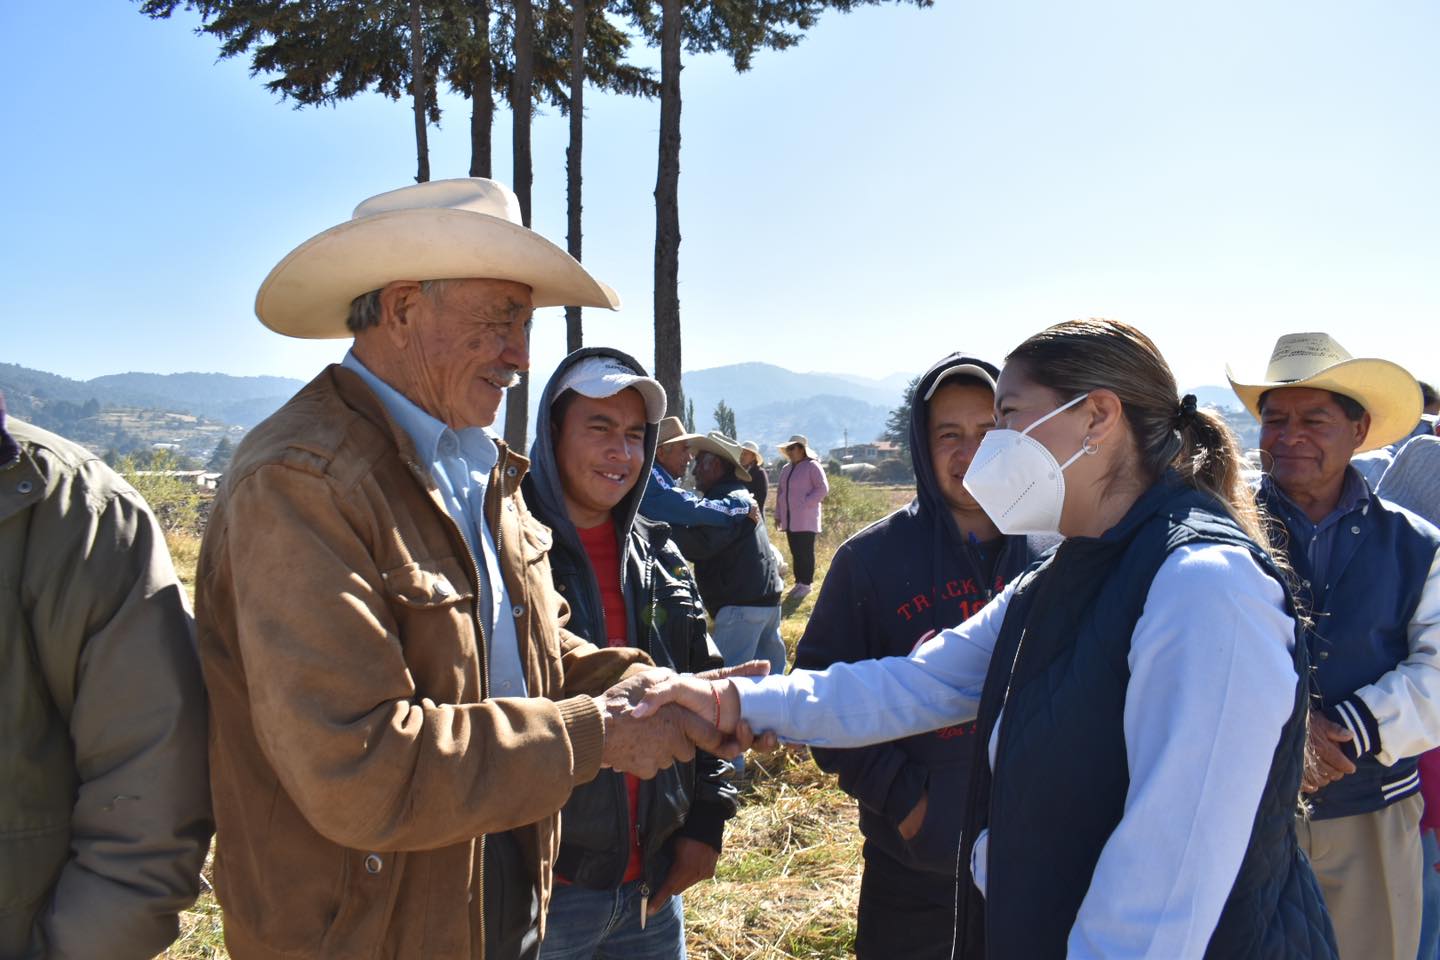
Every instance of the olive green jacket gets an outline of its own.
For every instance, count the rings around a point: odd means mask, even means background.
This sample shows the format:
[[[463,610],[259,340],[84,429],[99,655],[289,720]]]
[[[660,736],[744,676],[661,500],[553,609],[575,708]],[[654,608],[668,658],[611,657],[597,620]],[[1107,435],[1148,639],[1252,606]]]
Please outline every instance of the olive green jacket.
[[[141,960],[161,952],[177,935],[177,914],[194,901],[212,830],[207,776],[205,703],[188,604],[159,529],[137,492],[84,448],[11,418],[3,425],[19,444],[19,455],[0,467],[0,960],[78,959]]]

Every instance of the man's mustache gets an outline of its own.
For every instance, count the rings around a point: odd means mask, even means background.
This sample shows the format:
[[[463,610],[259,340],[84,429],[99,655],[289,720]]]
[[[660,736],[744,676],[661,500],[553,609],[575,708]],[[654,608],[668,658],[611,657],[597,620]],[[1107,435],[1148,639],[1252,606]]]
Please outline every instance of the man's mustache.
[[[484,377],[501,389],[508,389],[519,385],[521,378],[519,368],[511,366],[504,366],[491,369],[485,373]]]

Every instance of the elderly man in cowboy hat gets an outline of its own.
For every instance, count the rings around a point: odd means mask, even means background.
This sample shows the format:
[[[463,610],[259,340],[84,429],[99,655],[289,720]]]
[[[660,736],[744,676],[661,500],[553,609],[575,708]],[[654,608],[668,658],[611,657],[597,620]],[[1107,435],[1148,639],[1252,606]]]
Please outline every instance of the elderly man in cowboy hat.
[[[1261,422],[1262,478],[1258,499],[1274,523],[1282,524],[1301,604],[1311,612],[1307,633],[1315,673],[1305,790],[1314,809],[1299,833],[1319,879],[1345,960],[1415,958],[1420,934],[1421,851],[1418,755],[1440,743],[1440,531],[1425,520],[1375,494],[1349,461],[1358,452],[1379,448],[1407,434],[1421,415],[1421,391],[1407,371],[1385,360],[1352,358],[1333,338],[1320,332],[1281,336],[1264,377],[1241,379],[1226,370],[1235,393]]]
[[[822,524],[822,503],[829,491],[828,481],[815,453],[804,435],[794,435],[779,448],[789,461],[782,469],[778,480],[775,515],[777,529],[786,533],[794,564],[795,584],[790,594],[791,599],[803,598],[810,592],[815,570],[815,543]]]
[[[532,517],[518,490],[529,463],[487,431],[505,390],[528,364],[526,335],[533,307],[563,304],[616,307],[617,296],[559,249],[521,225],[515,196],[493,180],[427,182],[370,198],[345,222],[301,244],[275,267],[259,289],[256,311],[265,325],[290,337],[354,337],[344,362],[326,369],[240,444],[212,515],[199,562],[197,631],[204,674],[210,691],[212,784],[218,835],[214,877],[234,958],[506,958],[536,956],[559,843],[557,814],[574,790],[606,766],[644,776],[694,755],[691,738],[717,749],[712,729],[675,716],[653,727],[629,717],[629,699],[644,682],[645,654],[630,648],[600,649],[563,629],[567,608],[553,587],[548,558],[552,533]]]
[[[727,528],[690,526],[673,528],[672,533],[683,554],[693,563],[702,598],[714,621],[713,639],[727,665],[734,666],[756,659],[768,661],[774,674],[784,673],[787,653],[779,633],[780,601],[783,583],[764,523]],[[717,431],[687,441],[695,458],[694,473],[697,486],[706,498],[720,499],[744,492],[750,473],[740,463],[740,445]]]

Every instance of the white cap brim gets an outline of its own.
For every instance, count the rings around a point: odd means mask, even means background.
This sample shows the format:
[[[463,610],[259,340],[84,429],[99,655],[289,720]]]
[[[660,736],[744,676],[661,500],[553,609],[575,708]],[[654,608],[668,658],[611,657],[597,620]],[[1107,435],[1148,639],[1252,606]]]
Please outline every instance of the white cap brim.
[[[958,364],[943,371],[930,385],[923,397],[923,401],[928,402],[942,385],[953,378],[962,377],[978,380],[985,385],[993,392],[996,387],[995,380],[991,374],[983,368],[974,364]]]
[[[630,372],[612,358],[597,356],[585,359],[571,367],[555,392],[556,397],[567,388],[592,399],[602,399],[614,396],[626,389],[634,389],[644,398],[647,422],[657,423],[664,417],[668,401],[664,388],[657,380]]]

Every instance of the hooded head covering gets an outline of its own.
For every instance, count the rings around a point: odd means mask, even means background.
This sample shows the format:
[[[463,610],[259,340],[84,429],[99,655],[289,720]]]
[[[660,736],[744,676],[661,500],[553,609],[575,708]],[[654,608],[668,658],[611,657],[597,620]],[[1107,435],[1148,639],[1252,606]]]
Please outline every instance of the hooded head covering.
[[[524,482],[524,492],[528,505],[540,520],[551,528],[557,543],[577,556],[583,556],[583,547],[565,504],[561,477],[556,459],[551,419],[551,411],[573,367],[591,358],[602,357],[641,378],[648,378],[648,373],[634,358],[621,351],[604,347],[579,349],[564,358],[550,378],[542,392],[535,428],[535,439],[530,450],[531,467]],[[633,487],[612,511],[618,538],[622,546],[621,572],[624,578],[624,544],[634,524],[639,505],[653,465],[658,435],[658,423],[646,422],[644,456]],[[595,588],[598,609],[598,584]]]
[[[909,439],[909,450],[917,485],[917,496],[921,509],[936,512],[950,519],[948,525],[950,532],[958,538],[958,532],[945,502],[932,466],[930,442],[928,431],[928,402],[942,382],[949,383],[965,377],[994,391],[994,383],[1000,372],[993,364],[962,352],[955,352],[934,364],[918,381],[912,398]]]

